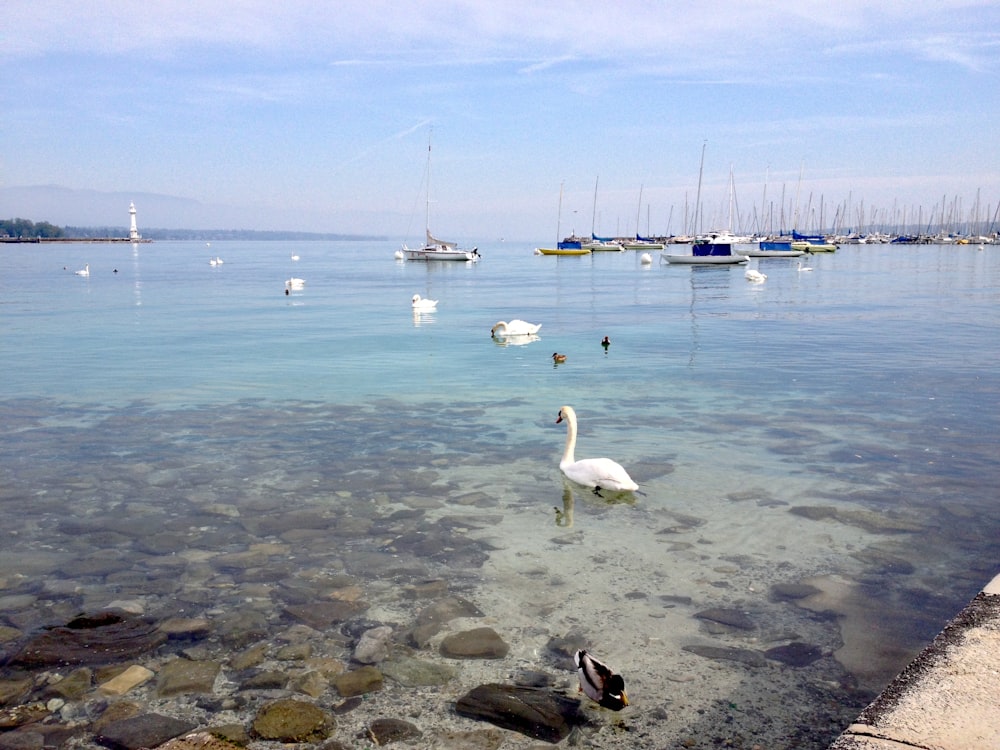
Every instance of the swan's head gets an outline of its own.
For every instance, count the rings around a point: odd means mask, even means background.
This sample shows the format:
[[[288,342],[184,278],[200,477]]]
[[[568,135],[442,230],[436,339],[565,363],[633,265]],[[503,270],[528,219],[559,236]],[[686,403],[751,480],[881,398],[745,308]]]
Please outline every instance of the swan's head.
[[[420,302],[421,298],[419,294],[414,294],[412,298],[412,302],[415,303]]]
[[[491,329],[491,335],[495,336],[498,332],[505,333],[507,329],[507,323],[503,321],[498,321]]]
[[[560,423],[565,419],[572,424],[576,422],[575,412],[572,407],[565,405],[560,408],[557,418],[556,424]]]

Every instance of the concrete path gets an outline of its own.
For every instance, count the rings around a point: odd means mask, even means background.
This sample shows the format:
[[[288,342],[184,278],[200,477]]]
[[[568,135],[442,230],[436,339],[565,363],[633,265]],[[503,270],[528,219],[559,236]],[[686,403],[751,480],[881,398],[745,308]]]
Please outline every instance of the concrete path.
[[[1000,750],[1000,578],[999,574],[904,670],[834,743],[829,750]]]

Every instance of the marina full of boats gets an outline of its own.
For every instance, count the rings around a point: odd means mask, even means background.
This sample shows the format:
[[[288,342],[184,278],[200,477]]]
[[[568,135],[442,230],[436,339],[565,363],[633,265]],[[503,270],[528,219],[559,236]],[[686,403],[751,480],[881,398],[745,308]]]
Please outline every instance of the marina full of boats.
[[[1000,233],[979,236],[937,235],[906,237],[883,234],[849,235],[802,234],[794,231],[788,236],[769,237],[745,236],[722,230],[699,235],[646,238],[638,236],[631,238],[603,238],[592,235],[590,239],[573,235],[563,239],[550,248],[535,248],[536,255],[584,255],[600,251],[661,250],[660,261],[669,264],[700,265],[717,265],[746,263],[750,258],[794,258],[813,253],[834,253],[840,245],[867,244],[934,244],[977,245],[982,249],[987,245],[1000,244]]]

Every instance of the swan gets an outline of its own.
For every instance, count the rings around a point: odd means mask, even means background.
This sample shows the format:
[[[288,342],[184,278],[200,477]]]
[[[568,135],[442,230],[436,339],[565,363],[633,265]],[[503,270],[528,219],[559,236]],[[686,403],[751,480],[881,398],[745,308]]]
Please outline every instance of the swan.
[[[648,252],[644,252],[640,257],[640,262],[644,265],[648,265],[652,263],[652,256]]]
[[[285,286],[286,290],[303,290],[305,282],[304,279],[293,277],[285,281]]]
[[[575,460],[574,456],[577,434],[577,421],[575,412],[572,407],[564,405],[560,409],[556,423],[567,420],[567,435],[564,454],[558,466],[566,477],[579,484],[594,488],[594,493],[599,495],[601,489],[616,491],[633,491],[639,488],[620,464],[608,458],[596,458]]]
[[[418,294],[414,294],[412,298],[412,305],[413,309],[421,311],[434,311],[438,302],[437,300],[424,299]]]
[[[89,277],[90,273],[89,268],[89,264],[85,264],[84,268],[75,272],[76,275],[84,277]]]
[[[813,268],[808,266],[804,266],[802,259],[799,259],[798,264],[798,272],[808,272],[813,271]]]
[[[755,283],[761,283],[766,280],[767,276],[758,270],[753,268],[747,268],[745,272],[745,278],[749,281]]]
[[[522,320],[515,319],[508,322],[502,321],[497,322],[491,329],[491,336],[522,336],[536,334],[541,327],[541,324],[532,324]]]
[[[298,261],[300,260],[300,256],[296,254],[294,254],[290,256],[290,259],[293,261]]]
[[[403,260],[405,259],[405,255],[403,251],[401,250],[396,250],[394,254],[394,258],[397,260]]]

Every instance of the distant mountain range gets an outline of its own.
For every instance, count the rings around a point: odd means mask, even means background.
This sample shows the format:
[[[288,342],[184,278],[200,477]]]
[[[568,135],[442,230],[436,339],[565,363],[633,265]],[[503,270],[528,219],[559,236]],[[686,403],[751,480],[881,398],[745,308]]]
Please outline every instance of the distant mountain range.
[[[46,222],[65,228],[70,236],[92,237],[97,236],[121,237],[128,236],[130,204],[134,202],[137,210],[138,229],[143,238],[164,240],[283,239],[367,240],[386,238],[356,233],[332,233],[302,231],[308,227],[317,226],[319,220],[314,214],[289,218],[287,212],[268,214],[268,210],[207,205],[192,199],[152,193],[113,193],[90,190],[78,190],[56,185],[0,187],[0,219],[22,218],[37,222]],[[170,226],[188,227],[184,229],[149,228]],[[263,228],[292,225],[289,229]]]

